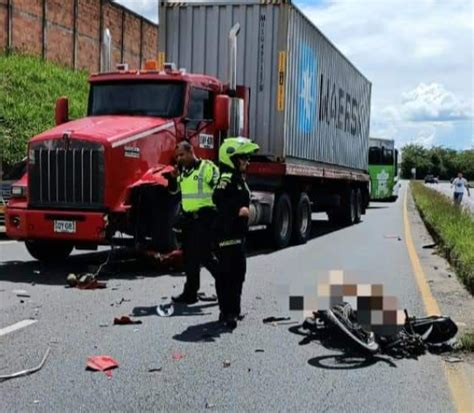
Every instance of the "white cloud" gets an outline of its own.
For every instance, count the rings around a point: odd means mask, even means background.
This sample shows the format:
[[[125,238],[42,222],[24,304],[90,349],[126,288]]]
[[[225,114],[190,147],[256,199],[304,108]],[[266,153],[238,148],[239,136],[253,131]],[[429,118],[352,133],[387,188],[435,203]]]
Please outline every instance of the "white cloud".
[[[443,85],[436,83],[426,84],[421,82],[416,88],[408,92],[402,94],[403,99],[402,110],[404,118],[408,120],[417,121],[451,121],[471,118],[472,116],[470,104],[458,98],[451,92],[446,90]]]
[[[440,0],[346,0],[314,2],[299,0],[300,8],[360,70],[372,83],[372,106],[371,135],[396,139],[401,143],[415,141],[459,147],[473,147],[472,129],[474,72],[473,67],[473,37],[474,25],[473,2],[461,0],[444,1]]]
[[[158,15],[158,4],[159,0],[114,0],[115,2],[124,6],[143,16],[156,23]]]

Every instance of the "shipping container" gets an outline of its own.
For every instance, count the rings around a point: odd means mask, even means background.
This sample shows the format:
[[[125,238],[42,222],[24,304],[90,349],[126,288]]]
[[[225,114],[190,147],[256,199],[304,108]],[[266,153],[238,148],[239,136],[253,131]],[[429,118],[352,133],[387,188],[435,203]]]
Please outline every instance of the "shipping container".
[[[366,171],[369,133],[371,84],[354,66],[291,1],[198,1],[170,1],[161,2],[159,54],[160,61],[173,62],[190,72],[211,75],[224,80],[228,79],[228,32],[234,24],[239,23],[242,28],[238,37],[237,84],[250,87],[250,127],[249,134],[261,147],[261,153],[274,159],[291,163],[316,163],[328,164]]]

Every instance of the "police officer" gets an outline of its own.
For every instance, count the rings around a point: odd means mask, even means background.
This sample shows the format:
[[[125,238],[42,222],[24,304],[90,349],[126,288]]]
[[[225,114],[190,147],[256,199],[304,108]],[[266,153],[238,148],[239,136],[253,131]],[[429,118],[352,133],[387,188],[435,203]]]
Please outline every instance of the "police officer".
[[[216,289],[219,301],[220,313],[219,320],[224,322],[227,327],[233,329],[237,326],[237,321],[240,315],[242,287],[245,279],[246,267],[246,260],[244,246],[248,225],[250,197],[250,191],[245,180],[245,174],[251,154],[255,152],[260,148],[248,138],[227,138],[222,144],[219,150],[220,179],[213,196],[217,209],[217,215],[215,227],[218,246],[217,253],[219,263],[216,278]]]
[[[211,273],[215,277],[217,262],[211,252],[212,234],[212,228],[215,217],[215,207],[212,197],[213,192],[219,178],[219,170],[213,162],[203,159],[198,159],[195,155],[192,145],[186,141],[182,141],[176,146],[175,156],[179,169],[169,177],[169,188],[171,193],[181,192],[181,207],[182,211],[181,226],[183,234],[183,250],[186,281],[182,294],[171,298],[177,303],[193,304],[197,301],[197,294],[200,287],[200,268],[202,263]]]

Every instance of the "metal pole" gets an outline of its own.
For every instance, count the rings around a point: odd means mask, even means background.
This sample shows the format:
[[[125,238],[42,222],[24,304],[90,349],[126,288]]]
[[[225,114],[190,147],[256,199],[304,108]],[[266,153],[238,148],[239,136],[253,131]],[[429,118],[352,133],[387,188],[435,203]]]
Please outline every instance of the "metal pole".
[[[7,31],[7,53],[11,52],[13,40],[12,37],[12,33],[13,13],[13,0],[7,0],[7,20],[8,24]]]
[[[73,69],[76,69],[76,63],[77,55],[76,57],[77,49],[77,26],[78,6],[78,0],[74,0],[73,7],[73,48],[72,63]]]
[[[124,63],[124,31],[125,29],[124,25],[125,21],[125,14],[123,9],[122,8],[121,23],[121,63]]]
[[[46,18],[47,8],[47,4],[46,0],[42,0],[42,59],[46,59],[47,47],[47,22]]]

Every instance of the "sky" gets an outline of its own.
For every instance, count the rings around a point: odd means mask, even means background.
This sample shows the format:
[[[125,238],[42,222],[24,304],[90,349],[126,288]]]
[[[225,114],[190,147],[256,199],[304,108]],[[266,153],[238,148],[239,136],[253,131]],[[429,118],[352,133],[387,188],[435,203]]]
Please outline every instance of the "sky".
[[[456,149],[474,149],[474,0],[294,0],[294,2],[309,18],[355,65],[372,82],[371,136],[395,140],[398,147],[412,142],[428,147],[439,145]],[[156,22],[158,0],[115,0],[119,3]]]

